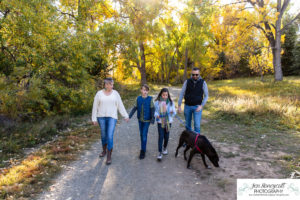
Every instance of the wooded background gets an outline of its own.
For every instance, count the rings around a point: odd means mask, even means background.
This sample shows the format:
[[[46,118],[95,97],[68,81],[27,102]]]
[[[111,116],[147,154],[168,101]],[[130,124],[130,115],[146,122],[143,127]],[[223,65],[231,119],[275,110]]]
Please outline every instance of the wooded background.
[[[299,14],[289,14],[288,10],[297,1],[283,0],[250,0],[238,1],[225,5],[216,0],[187,0],[183,1],[151,0],[0,0],[0,114],[14,119],[27,120],[35,120],[48,116],[59,114],[79,114],[89,111],[99,82],[106,76],[112,76],[119,82],[128,83],[138,81],[142,83],[148,82],[178,84],[183,82],[190,74],[190,70],[194,67],[200,68],[202,77],[207,81],[211,80],[260,75],[262,80],[265,74],[274,74],[274,81],[281,81],[285,75],[300,75],[300,65]]]

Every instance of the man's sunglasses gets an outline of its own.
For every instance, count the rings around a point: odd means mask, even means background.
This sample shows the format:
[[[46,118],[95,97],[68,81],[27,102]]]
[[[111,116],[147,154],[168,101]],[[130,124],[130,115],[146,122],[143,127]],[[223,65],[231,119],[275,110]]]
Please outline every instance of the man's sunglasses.
[[[199,74],[192,74],[192,76],[199,76]]]

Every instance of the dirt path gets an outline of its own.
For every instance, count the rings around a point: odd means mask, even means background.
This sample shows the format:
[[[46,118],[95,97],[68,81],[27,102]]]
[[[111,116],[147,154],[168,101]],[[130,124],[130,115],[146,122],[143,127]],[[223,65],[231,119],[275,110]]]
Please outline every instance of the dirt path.
[[[169,150],[169,155],[163,157],[163,162],[156,162],[158,133],[156,124],[150,126],[149,130],[146,157],[144,160],[139,160],[138,156],[140,148],[140,141],[137,121],[135,117],[128,123],[123,121],[117,125],[114,137],[114,149],[112,159],[112,163],[109,167],[105,165],[105,159],[99,159],[98,155],[101,150],[101,141],[96,143],[75,162],[69,166],[58,176],[53,185],[38,198],[40,199],[63,200],[85,199],[100,200],[116,200],[120,199],[125,200],[167,200],[171,199],[180,200],[184,199],[231,200],[236,199],[236,178],[280,178],[280,175],[276,173],[277,169],[271,167],[270,162],[266,162],[266,158],[255,157],[253,153],[249,152],[245,153],[239,153],[240,149],[236,146],[220,143],[207,136],[212,142],[220,156],[220,168],[205,169],[202,163],[200,156],[195,156],[192,162],[192,169],[186,169],[186,162],[183,158],[183,149],[180,149],[179,156],[175,159],[174,154],[180,133],[184,129],[176,119],[172,126],[168,150]],[[171,88],[172,96],[178,97],[179,92],[179,88]],[[211,167],[212,164],[208,162]]]

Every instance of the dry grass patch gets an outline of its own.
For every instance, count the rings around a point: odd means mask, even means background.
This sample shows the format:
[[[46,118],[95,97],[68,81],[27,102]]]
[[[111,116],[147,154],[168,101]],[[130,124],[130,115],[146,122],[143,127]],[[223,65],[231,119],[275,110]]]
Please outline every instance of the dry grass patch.
[[[41,192],[44,186],[48,184],[52,177],[61,169],[61,165],[73,160],[76,159],[78,152],[89,147],[89,144],[99,138],[99,128],[94,126],[90,126],[87,128],[77,129],[68,133],[54,141],[41,147],[37,152],[28,156],[22,161],[7,169],[2,170],[0,176],[0,199],[13,199],[26,198],[31,199],[40,192]]]
[[[285,78],[285,80],[281,82],[274,82],[269,76],[264,83],[256,79],[250,78],[239,79],[228,81],[217,81],[208,83],[211,98],[209,102],[209,111],[214,114],[226,118],[236,120],[247,125],[264,122],[264,126],[272,126],[282,130],[293,129],[299,131],[300,129],[300,77],[291,77]]]

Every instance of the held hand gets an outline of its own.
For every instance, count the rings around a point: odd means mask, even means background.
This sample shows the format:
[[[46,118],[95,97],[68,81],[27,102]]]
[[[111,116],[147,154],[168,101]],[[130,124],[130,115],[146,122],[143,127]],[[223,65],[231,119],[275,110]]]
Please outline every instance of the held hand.
[[[198,112],[202,110],[202,105],[198,106],[198,108],[196,110],[196,112]]]
[[[182,112],[181,107],[182,106],[178,106],[178,113],[181,113]]]
[[[124,120],[128,123],[129,122],[129,118],[127,118]]]

